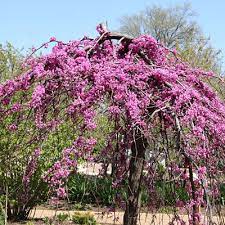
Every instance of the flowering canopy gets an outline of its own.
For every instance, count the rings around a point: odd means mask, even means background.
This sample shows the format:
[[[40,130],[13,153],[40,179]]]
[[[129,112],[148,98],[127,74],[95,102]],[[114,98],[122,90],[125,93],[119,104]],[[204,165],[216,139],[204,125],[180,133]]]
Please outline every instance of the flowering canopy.
[[[36,140],[36,148],[39,148],[45,136],[66,121],[71,121],[74,125],[78,134],[72,146],[63,150],[61,160],[56,162],[49,170],[44,177],[51,186],[57,188],[58,197],[66,196],[63,185],[72,170],[77,164],[77,159],[82,158],[92,161],[96,156],[93,152],[96,141],[91,135],[96,126],[96,115],[102,113],[115,123],[114,131],[106,137],[106,145],[99,154],[103,157],[114,157],[113,142],[119,132],[121,138],[117,140],[117,162],[118,168],[116,185],[127,175],[129,160],[128,151],[134,139],[134,130],[138,129],[148,141],[148,145],[152,156],[146,164],[147,173],[145,181],[151,190],[156,175],[151,172],[158,160],[155,153],[161,154],[169,162],[165,165],[175,176],[179,175],[179,179],[187,181],[187,190],[192,198],[186,205],[190,206],[203,204],[203,192],[205,187],[192,189],[198,184],[202,185],[202,181],[206,176],[215,177],[225,168],[223,162],[225,151],[225,105],[211,88],[204,82],[205,78],[214,76],[211,72],[207,72],[194,68],[179,60],[175,51],[171,51],[163,46],[150,36],[144,35],[134,39],[118,34],[110,33],[101,26],[98,26],[99,37],[95,39],[84,37],[83,39],[64,43],[52,38],[48,41],[56,43],[49,54],[34,58],[30,56],[24,65],[30,69],[23,74],[0,85],[0,117],[2,123],[11,117],[8,129],[12,132],[19,131],[21,122],[27,120],[34,121],[35,128],[39,131],[32,136],[32,140]],[[192,165],[194,170],[197,175],[197,179],[191,182],[184,170],[188,163]],[[170,157],[168,152],[174,152],[176,156]],[[212,189],[212,195],[217,193],[217,189]],[[26,186],[29,182],[24,179]],[[14,96],[20,96],[19,100]],[[155,144],[157,140],[159,144]]]

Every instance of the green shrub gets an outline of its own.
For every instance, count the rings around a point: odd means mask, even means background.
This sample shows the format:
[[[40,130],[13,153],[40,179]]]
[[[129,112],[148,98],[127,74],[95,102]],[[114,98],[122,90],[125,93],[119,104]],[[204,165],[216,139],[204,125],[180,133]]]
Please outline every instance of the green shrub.
[[[68,183],[69,195],[69,199],[73,202],[79,203],[83,206],[85,204],[97,204],[109,206],[110,205],[114,202],[114,198],[118,191],[112,187],[112,179],[110,178],[104,178],[89,176],[78,174],[71,176]],[[121,190],[118,192],[122,192]]]
[[[25,224],[28,225],[34,225],[34,223],[30,221],[29,221]]]
[[[186,201],[188,201],[189,197],[187,192],[184,187],[176,187],[174,183],[168,183],[164,181],[160,181],[156,182],[156,187],[157,193],[163,201],[165,206],[170,206],[175,205],[177,199],[178,199],[185,202]]]
[[[52,218],[45,217],[44,219],[43,217],[44,224],[47,225],[54,225],[54,219]]]
[[[4,219],[5,221],[5,215],[3,207],[0,201],[0,225],[4,225],[4,221],[5,223]]]
[[[68,214],[61,213],[56,216],[57,217],[57,221],[61,223],[66,222],[64,221],[68,220],[69,216]]]
[[[84,210],[82,211],[87,210],[92,208],[87,204],[82,203],[78,202],[80,203],[75,203],[73,207],[74,210]]]
[[[75,224],[86,225],[97,225],[97,223],[94,217],[94,216],[89,213],[81,213],[77,212],[72,216],[72,220]]]
[[[127,188],[127,184],[128,183],[124,182],[123,188],[117,189],[112,188],[112,177],[98,177],[90,176],[79,174],[75,174],[69,178],[68,186],[69,194],[69,198],[71,201],[76,203],[75,208],[79,210],[85,210],[85,204],[97,204],[101,205],[108,206],[114,205],[114,201],[117,196],[121,196],[125,202],[127,198],[127,194],[126,192]],[[158,197],[162,201],[164,206],[169,206],[174,205],[177,199],[184,201],[186,201],[189,199],[188,194],[184,187],[175,187],[175,183],[168,183],[162,180],[155,183],[156,192],[152,198]],[[151,201],[151,197],[148,192],[146,186],[142,186],[142,199],[141,197],[142,206],[146,206]]]

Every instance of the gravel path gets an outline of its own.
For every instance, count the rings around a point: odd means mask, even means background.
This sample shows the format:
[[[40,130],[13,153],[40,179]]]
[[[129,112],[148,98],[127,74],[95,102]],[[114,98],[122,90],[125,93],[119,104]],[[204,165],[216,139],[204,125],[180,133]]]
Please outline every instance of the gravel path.
[[[139,225],[145,225],[149,224],[156,225],[168,225],[171,221],[173,217],[173,215],[171,214],[167,214],[159,213],[152,215],[154,214],[146,213],[141,213],[139,220]],[[123,212],[119,212],[107,214],[106,213],[104,214],[101,212],[94,211],[90,211],[91,214],[93,214],[99,224],[109,224],[107,225],[115,224],[117,225],[122,224],[123,218]],[[74,212],[79,212],[77,211],[64,211],[58,210],[58,211],[46,209],[37,209],[31,213],[30,217],[33,218],[42,218],[49,217],[49,218],[53,217],[58,214],[63,213],[68,214],[72,216]],[[225,216],[223,219],[223,223],[221,220],[219,221],[218,217],[213,217],[213,223],[221,225],[225,225]],[[182,219],[188,224],[188,216],[186,215],[181,215]],[[86,213],[89,211],[78,211],[81,213]],[[205,223],[203,224],[209,224],[205,217]],[[178,223],[174,223],[174,225],[179,225]]]

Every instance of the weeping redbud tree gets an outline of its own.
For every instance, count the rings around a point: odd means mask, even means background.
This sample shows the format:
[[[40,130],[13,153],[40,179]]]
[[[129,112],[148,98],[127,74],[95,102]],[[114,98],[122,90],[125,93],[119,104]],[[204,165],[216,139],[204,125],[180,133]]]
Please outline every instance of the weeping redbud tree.
[[[204,80],[215,75],[210,72],[205,72],[199,69],[193,68],[179,59],[176,52],[166,48],[150,36],[144,35],[134,39],[108,31],[100,24],[97,28],[100,35],[95,39],[84,37],[83,39],[64,43],[53,38],[41,47],[46,47],[50,42],[55,44],[50,53],[39,57],[30,56],[24,64],[29,70],[13,80],[9,80],[0,86],[0,114],[1,122],[5,124],[11,132],[16,132],[25,121],[29,121],[35,128],[27,143],[32,145],[35,154],[41,155],[43,141],[53,132],[65,123],[70,124],[74,131],[74,141],[71,146],[62,150],[60,159],[43,174],[43,178],[49,185],[55,198],[66,198],[66,192],[65,185],[70,174],[75,172],[79,160],[95,161],[104,158],[106,163],[110,162],[115,166],[113,187],[119,187],[124,184],[124,180],[128,181],[127,197],[125,204],[124,224],[137,224],[141,206],[141,191],[144,186],[148,192],[149,208],[153,211],[163,206],[163,201],[156,189],[156,184],[160,179],[165,183],[173,183],[170,188],[173,195],[173,205],[186,211],[189,216],[189,224],[202,224],[201,206],[205,208],[204,212],[211,221],[212,205],[220,204],[220,196],[219,189],[224,170],[225,147],[225,105]],[[111,132],[105,136],[105,145],[97,154],[94,150],[97,141],[92,134],[98,125],[96,118],[99,114],[107,117],[112,127]],[[24,187],[28,188],[30,177],[35,169],[37,162],[33,162],[24,176],[23,181]],[[182,199],[175,190],[182,186],[187,194],[187,199]],[[171,220],[171,224],[176,223],[185,224],[177,212]],[[164,167],[163,172],[159,170],[159,165],[164,160]]]

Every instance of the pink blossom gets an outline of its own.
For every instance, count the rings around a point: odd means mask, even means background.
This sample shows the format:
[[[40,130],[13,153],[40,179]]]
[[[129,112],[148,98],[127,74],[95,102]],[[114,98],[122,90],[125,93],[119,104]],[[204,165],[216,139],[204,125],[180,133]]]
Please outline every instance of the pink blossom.
[[[66,193],[65,188],[60,187],[60,188],[57,189],[57,197],[61,198],[65,198],[66,197]]]
[[[198,175],[199,179],[205,179],[206,172],[206,168],[204,165],[203,167],[199,167],[198,170]]]
[[[56,38],[54,37],[52,37],[48,40],[51,42],[56,41]]]
[[[14,131],[16,131],[18,127],[17,126],[16,124],[12,124],[10,125],[9,125],[8,129],[13,132]]]
[[[45,87],[42,85],[38,85],[35,89],[32,95],[31,106],[35,108],[36,108],[42,105],[42,100],[45,94]]]

